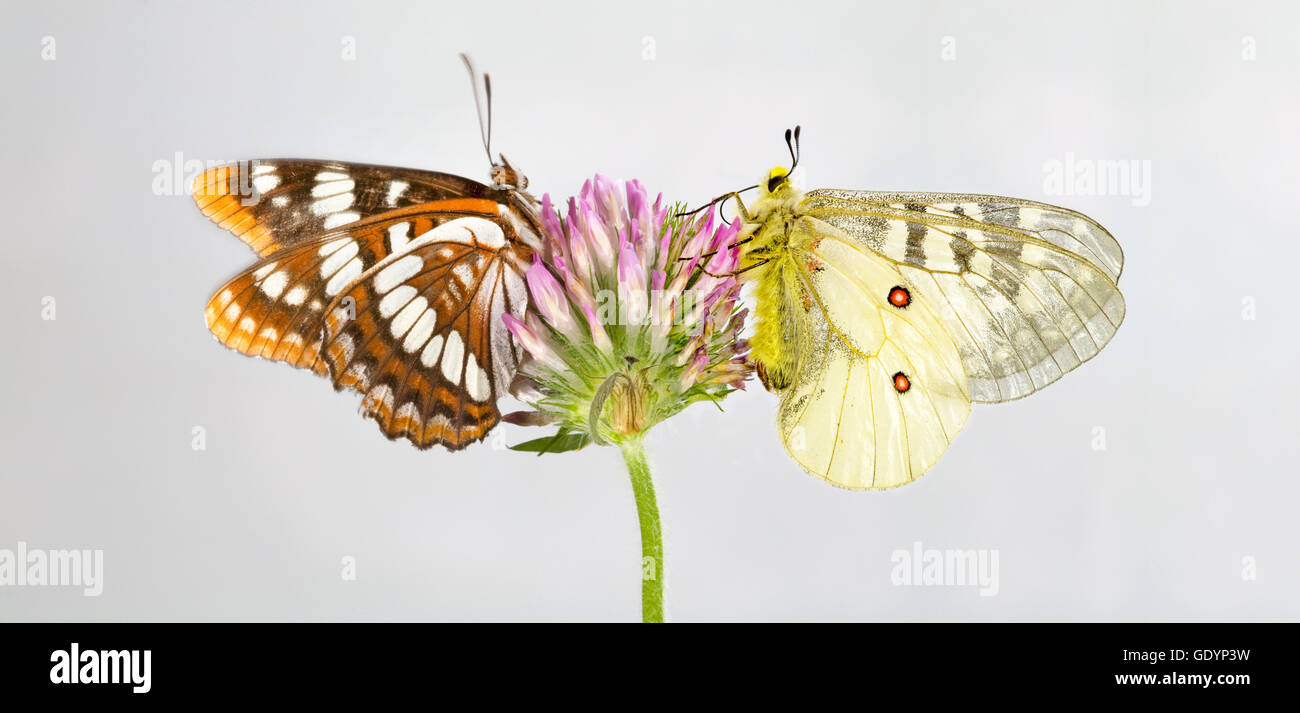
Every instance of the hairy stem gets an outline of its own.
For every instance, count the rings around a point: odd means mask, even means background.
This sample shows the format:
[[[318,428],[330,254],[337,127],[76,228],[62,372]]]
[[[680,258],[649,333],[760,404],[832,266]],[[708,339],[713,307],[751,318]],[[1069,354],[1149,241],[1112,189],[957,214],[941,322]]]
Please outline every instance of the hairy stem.
[[[663,590],[663,565],[662,542],[659,514],[651,475],[643,445],[639,437],[624,439],[620,445],[630,476],[637,507],[642,547],[642,618],[645,623],[662,623],[664,619]]]

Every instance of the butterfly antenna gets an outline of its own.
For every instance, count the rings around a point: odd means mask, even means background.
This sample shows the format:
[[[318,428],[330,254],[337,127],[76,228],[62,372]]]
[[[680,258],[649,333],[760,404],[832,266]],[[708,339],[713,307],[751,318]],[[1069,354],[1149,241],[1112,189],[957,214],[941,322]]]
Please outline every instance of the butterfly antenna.
[[[470,76],[473,90],[476,112],[480,127],[481,139],[490,163],[494,163],[490,150],[491,114],[491,98],[490,81],[486,74],[483,77],[487,95],[487,122],[484,121],[484,114],[478,86],[478,76],[474,69],[471,61],[467,54],[461,52],[460,57],[465,65]]]
[[[785,133],[785,140],[792,159],[792,164],[789,173],[793,173],[799,162],[800,155],[799,142],[801,127],[797,124],[792,131],[788,128]]]
[[[759,188],[758,183],[747,187],[719,196],[693,210],[674,214],[674,217],[684,217],[693,215],[711,207],[728,198],[740,193]]]
[[[484,72],[483,78],[486,96],[487,112],[487,127],[485,141],[485,148],[490,158],[491,157],[490,144],[493,124],[492,117],[492,92],[490,80],[490,76]]]

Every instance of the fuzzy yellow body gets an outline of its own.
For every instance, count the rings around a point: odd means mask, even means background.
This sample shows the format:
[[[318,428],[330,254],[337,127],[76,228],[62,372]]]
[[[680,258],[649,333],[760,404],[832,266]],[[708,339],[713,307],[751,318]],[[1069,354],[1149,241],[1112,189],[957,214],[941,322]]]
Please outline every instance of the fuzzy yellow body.
[[[909,483],[934,465],[966,422],[972,401],[997,402],[1019,398],[1042,388],[1096,354],[1117,330],[1125,311],[1117,285],[1123,257],[1118,245],[1102,227],[1079,213],[1034,202],[995,196],[819,190],[804,194],[791,184],[785,168],[775,168],[760,185],[761,197],[740,211],[743,221],[740,280],[755,283],[756,319],[751,344],[751,357],[766,388],[782,395],[777,424],[788,453],[806,471],[847,489],[883,489]]]
[[[790,231],[795,219],[794,207],[800,196],[789,182],[780,183],[777,192],[767,192],[753,205],[751,218],[746,225],[749,241],[742,246],[741,265],[763,264],[752,269],[745,279],[756,281],[755,295],[756,305],[754,334],[751,339],[751,357],[765,386],[771,391],[784,391],[792,384],[798,364],[803,360],[806,342],[798,337],[808,332],[807,315],[801,311],[785,309],[789,305],[803,302],[809,296],[798,275],[799,267],[796,263],[799,246],[792,246]],[[784,169],[774,169],[774,175]]]

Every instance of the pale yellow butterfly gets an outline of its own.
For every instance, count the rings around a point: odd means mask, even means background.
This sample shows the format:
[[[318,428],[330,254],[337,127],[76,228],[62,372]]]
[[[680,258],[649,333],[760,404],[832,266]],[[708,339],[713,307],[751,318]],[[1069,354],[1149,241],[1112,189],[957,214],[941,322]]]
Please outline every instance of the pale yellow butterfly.
[[[743,222],[740,279],[754,282],[757,305],[751,357],[766,388],[781,394],[777,427],[790,455],[803,469],[840,487],[879,490],[909,483],[934,465],[966,422],[972,402],[1001,402],[1023,397],[1045,387],[1098,353],[1121,325],[1126,308],[1117,284],[1124,260],[1119,244],[1101,225],[1077,212],[1028,200],[984,195],[827,190],[800,191],[790,181],[790,170],[778,166],[757,187],[761,195],[748,209],[737,201]]]

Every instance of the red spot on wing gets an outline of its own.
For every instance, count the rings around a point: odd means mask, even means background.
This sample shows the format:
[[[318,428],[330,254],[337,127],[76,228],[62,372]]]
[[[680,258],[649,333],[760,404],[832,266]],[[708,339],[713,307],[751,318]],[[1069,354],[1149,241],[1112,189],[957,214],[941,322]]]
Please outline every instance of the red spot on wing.
[[[898,372],[893,377],[893,383],[894,387],[899,393],[903,393],[909,390],[911,386],[909,378],[903,372]]]
[[[891,304],[896,307],[901,308],[908,306],[911,300],[910,294],[908,290],[900,286],[895,286],[890,291],[888,295],[888,299]]]

